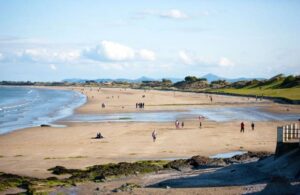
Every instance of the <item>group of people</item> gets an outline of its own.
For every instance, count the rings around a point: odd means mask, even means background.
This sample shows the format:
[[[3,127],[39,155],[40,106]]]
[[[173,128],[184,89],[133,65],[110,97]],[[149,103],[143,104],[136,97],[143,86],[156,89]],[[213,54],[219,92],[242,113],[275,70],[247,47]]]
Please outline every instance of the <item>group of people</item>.
[[[145,106],[144,102],[140,103],[136,103],[136,108],[144,108],[144,104]]]
[[[240,132],[243,133],[244,133],[245,129],[245,125],[243,121],[240,126],[241,126]],[[251,129],[254,130],[255,126],[254,122],[252,122],[251,125]]]
[[[175,126],[177,130],[178,129],[180,128],[180,123],[177,119],[175,122]],[[184,126],[184,122],[182,120],[181,125],[182,129]]]

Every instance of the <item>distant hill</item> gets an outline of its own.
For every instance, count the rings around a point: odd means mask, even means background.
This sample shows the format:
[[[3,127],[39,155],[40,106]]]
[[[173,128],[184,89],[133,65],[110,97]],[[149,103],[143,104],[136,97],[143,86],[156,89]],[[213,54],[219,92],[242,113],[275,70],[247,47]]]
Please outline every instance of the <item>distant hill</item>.
[[[139,77],[141,78],[133,79],[120,78],[114,79],[105,78],[97,79],[78,79],[74,78],[70,79],[64,79],[63,82],[78,83],[85,83],[87,81],[92,81],[90,80],[100,83],[109,82],[113,82],[113,81],[117,82],[121,82],[138,83],[144,81],[154,81],[157,79],[154,79],[146,77]]]
[[[66,79],[62,80],[62,82],[75,83],[83,83],[88,80],[83,79],[73,78],[70,79]]]
[[[76,83],[85,83],[86,81],[90,81],[92,80],[99,83],[108,82],[114,82],[112,81],[119,82],[138,83],[140,83],[144,81],[160,81],[163,79],[156,79],[149,77],[143,76],[136,79],[117,78],[117,79],[104,78],[96,79],[83,79],[75,78],[67,79],[63,80],[63,82]],[[227,78],[218,76],[214,74],[209,73],[201,77],[202,78],[206,78],[209,83],[213,81],[222,80],[233,83],[233,82],[240,81],[247,81],[255,79],[258,80],[262,80],[265,78],[247,78],[243,77],[237,78]],[[166,77],[165,79],[171,80],[173,84],[184,80],[184,78]]]
[[[111,79],[107,78],[99,79],[80,79],[76,78],[68,79],[64,79],[63,82],[76,83],[85,83],[86,81],[90,81],[92,80],[99,83],[110,82],[114,82],[112,81],[119,82],[137,83],[140,83],[144,81],[160,81],[163,79],[155,79],[148,77],[142,76],[142,77],[135,79],[129,79],[123,78]],[[176,78],[164,78],[170,80],[174,83],[182,80],[184,79]]]
[[[262,80],[265,78],[247,78],[243,77],[237,78],[227,78],[218,76],[214,74],[208,73],[210,74],[207,74],[201,77],[202,78],[206,78],[209,83],[213,81],[222,80],[224,80],[228,82],[244,81],[254,80],[254,79],[258,80]]]

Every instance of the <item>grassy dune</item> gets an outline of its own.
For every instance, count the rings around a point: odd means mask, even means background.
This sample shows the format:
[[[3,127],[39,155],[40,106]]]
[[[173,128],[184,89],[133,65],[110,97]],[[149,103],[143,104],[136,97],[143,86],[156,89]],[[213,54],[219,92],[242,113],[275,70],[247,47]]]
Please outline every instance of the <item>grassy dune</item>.
[[[300,100],[300,87],[298,86],[293,87],[289,88],[284,88],[278,87],[283,83],[284,79],[274,80],[273,82],[262,85],[254,84],[250,85],[240,88],[235,88],[229,87],[231,88],[211,89],[207,91],[212,92],[217,92],[234,94],[247,95],[253,95],[262,96],[260,95],[271,97],[276,97],[285,98],[291,100]]]
[[[263,94],[264,96],[273,97],[278,97],[285,98],[291,100],[300,100],[300,88],[293,88],[275,89],[268,89],[250,88],[252,89],[246,88],[237,89],[233,88],[227,88],[225,89],[217,89],[209,90],[209,92],[217,92],[234,94],[247,95],[255,95],[260,96]]]

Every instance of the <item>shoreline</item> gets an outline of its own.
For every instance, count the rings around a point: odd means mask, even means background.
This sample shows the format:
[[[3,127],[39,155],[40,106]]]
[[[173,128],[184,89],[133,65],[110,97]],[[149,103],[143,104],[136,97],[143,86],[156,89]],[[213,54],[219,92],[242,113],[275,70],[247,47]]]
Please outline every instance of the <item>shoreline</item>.
[[[14,97],[21,96],[18,98],[14,98],[10,101],[7,101],[8,98],[4,99],[5,104],[2,105],[0,110],[2,117],[3,125],[0,126],[1,134],[5,134],[13,131],[17,131],[28,128],[37,127],[43,125],[48,125],[57,126],[58,122],[62,119],[70,116],[74,114],[75,109],[81,106],[86,103],[86,97],[77,91],[75,91],[65,88],[50,88],[15,86],[2,86],[4,94],[7,87],[7,95]],[[17,119],[15,121],[11,120],[12,117]],[[8,119],[4,118],[7,114]]]

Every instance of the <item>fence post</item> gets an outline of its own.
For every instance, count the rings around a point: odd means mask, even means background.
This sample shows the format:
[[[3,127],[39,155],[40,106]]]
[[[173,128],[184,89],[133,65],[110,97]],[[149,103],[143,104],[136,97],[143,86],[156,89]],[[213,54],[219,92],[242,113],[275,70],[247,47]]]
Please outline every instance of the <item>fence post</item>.
[[[284,142],[284,126],[280,127],[277,127],[277,143],[281,143]]]

